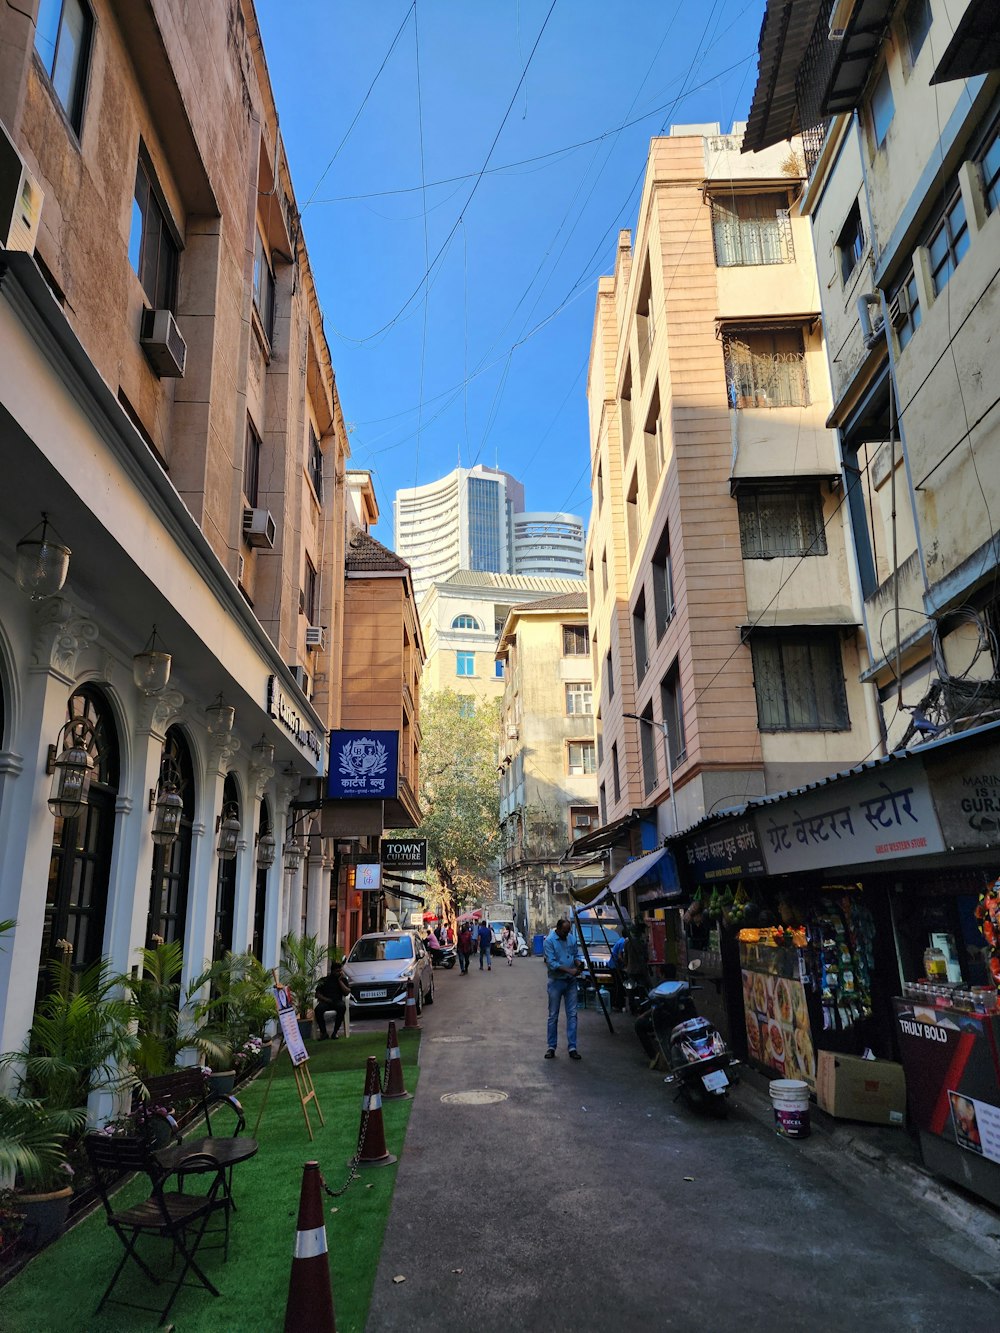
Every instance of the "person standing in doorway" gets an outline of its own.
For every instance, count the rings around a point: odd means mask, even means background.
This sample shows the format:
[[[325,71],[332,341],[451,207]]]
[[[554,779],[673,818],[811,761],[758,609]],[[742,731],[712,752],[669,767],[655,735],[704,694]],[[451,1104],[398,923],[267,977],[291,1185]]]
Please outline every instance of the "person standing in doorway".
[[[491,949],[493,933],[489,923],[484,920],[480,923],[477,933],[477,938],[479,950],[479,966],[482,971],[485,959],[486,970],[491,970]]]
[[[463,923],[459,932],[457,948],[461,973],[467,975],[471,958],[474,951],[475,945],[472,931],[468,923]]]
[[[566,1022],[566,1035],[569,1057],[574,1060],[582,1059],[577,1049],[577,979],[585,968],[579,944],[569,938],[572,927],[568,919],[560,918],[555,927],[544,940],[543,949],[547,972],[548,1014],[546,1059],[553,1059],[556,1053],[560,1005],[565,1004]]]

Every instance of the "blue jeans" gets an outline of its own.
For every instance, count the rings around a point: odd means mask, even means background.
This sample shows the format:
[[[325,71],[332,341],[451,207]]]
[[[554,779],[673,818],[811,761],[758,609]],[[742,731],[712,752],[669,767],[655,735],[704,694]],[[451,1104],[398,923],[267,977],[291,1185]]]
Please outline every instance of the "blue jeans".
[[[491,958],[490,947],[481,944],[479,950],[479,962],[480,970],[482,970],[485,962],[487,968],[491,969]]]
[[[547,1043],[549,1049],[555,1050],[557,1045],[559,1011],[561,1002],[565,1002],[567,1047],[571,1050],[577,1049],[577,978],[550,977],[547,982],[548,1008]]]

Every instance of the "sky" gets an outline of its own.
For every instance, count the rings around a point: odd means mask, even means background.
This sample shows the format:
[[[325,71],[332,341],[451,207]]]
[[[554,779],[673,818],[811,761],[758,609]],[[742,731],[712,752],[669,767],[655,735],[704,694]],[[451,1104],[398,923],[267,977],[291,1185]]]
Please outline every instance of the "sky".
[[[361,0],[256,0],[264,48],[351,444],[351,467],[372,470],[380,512],[374,536],[392,546],[392,501],[397,489],[434,481],[460,464],[498,466],[526,484],[526,509],[590,514],[590,477],[586,377],[598,277],[612,270],[619,228],[634,227],[650,137],[676,124],[719,122],[724,132],[747,115],[756,75],[756,47],[765,0],[631,0]]]

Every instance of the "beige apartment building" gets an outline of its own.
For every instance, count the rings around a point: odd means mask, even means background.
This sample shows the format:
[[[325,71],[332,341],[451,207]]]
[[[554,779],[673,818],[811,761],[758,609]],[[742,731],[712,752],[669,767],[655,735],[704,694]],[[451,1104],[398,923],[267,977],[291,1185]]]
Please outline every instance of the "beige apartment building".
[[[850,552],[836,435],[827,423],[832,403],[809,226],[797,207],[805,180],[802,145],[795,140],[741,155],[743,127],[681,126],[652,141],[636,231],[620,235],[615,271],[599,284],[588,384],[593,504],[587,544],[587,574],[593,661],[601,832],[581,841],[592,852],[624,840],[643,822],[642,845],[651,846],[711,811],[812,780],[856,762],[878,744],[873,708],[861,683],[860,600]]]
[[[530,932],[546,932],[570,906],[570,888],[596,879],[600,871],[562,858],[568,843],[597,826],[597,769],[593,722],[593,686],[585,589],[512,606],[505,619],[496,657],[504,666],[499,772],[500,778],[502,847],[500,871],[501,898],[511,904]]]
[[[78,967],[104,956],[117,972],[132,967],[139,947],[159,939],[183,941],[186,981],[223,950],[249,948],[273,965],[283,930],[304,930],[350,943],[336,858],[351,856],[352,837],[324,837],[318,810],[330,728],[341,725],[345,700],[341,651],[355,629],[345,618],[345,563],[350,556],[345,465],[350,451],[252,0],[29,0],[0,12],[0,464],[11,483],[0,492],[0,917],[17,919],[13,945],[0,953],[0,1050],[18,1047],[30,1023],[39,972],[68,946]],[[409,621],[411,660],[377,664],[397,710],[403,676],[412,697],[418,638]],[[391,639],[404,642],[406,610],[398,601]]]
[[[802,212],[812,223],[833,383],[832,425],[839,431],[856,548],[868,658],[866,677],[877,687],[886,750],[1000,716],[1000,603],[997,592],[1000,516],[1000,408],[996,394],[997,274],[1000,264],[1000,80],[995,5],[928,0],[870,6],[805,0],[786,25],[788,5],[769,3],[762,32],[760,76],[749,120],[747,146],[759,149],[800,131],[809,149]]]

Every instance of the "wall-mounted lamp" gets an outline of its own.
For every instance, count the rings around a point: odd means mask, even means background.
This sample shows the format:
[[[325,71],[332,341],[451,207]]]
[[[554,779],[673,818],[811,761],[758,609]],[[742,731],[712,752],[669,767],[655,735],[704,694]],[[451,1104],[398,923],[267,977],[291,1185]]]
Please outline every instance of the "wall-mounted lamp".
[[[219,835],[216,849],[219,859],[227,861],[235,858],[241,829],[237,805],[230,803],[223,808],[223,813],[216,818],[216,830]]]
[[[157,633],[155,623],[144,649],[133,657],[133,677],[136,685],[145,695],[150,696],[162,691],[169,681],[172,659],[169,653],[157,648]]]
[[[255,761],[259,767],[269,767],[273,766],[275,751],[274,743],[267,740],[263,733],[260,740],[252,747]]]
[[[232,733],[235,717],[235,708],[225,703],[221,691],[215,702],[206,709],[207,721],[207,728],[210,734],[220,736],[226,736]]]
[[[258,869],[267,869],[273,865],[276,855],[276,841],[272,832],[269,829],[257,835],[256,844],[257,851],[256,862]]]
[[[94,728],[88,720],[82,717],[72,717],[61,729],[56,744],[48,747],[46,771],[53,776],[48,804],[53,815],[68,819],[76,817],[88,805],[89,791],[95,765],[89,750],[94,741]]]
[[[169,759],[163,759],[156,787],[149,792],[148,808],[154,815],[151,833],[154,844],[161,846],[170,846],[179,834],[183,812],[183,800],[179,794],[180,778],[175,766]]]
[[[282,850],[285,870],[290,873],[298,869],[305,855],[305,848],[298,838],[291,836],[285,842]]]
[[[43,512],[41,522],[16,544],[16,580],[18,587],[34,601],[42,600],[53,595],[61,590],[66,580],[71,552],[70,548],[48,537],[49,525],[47,515]],[[34,536],[40,526],[41,531],[39,537]]]

